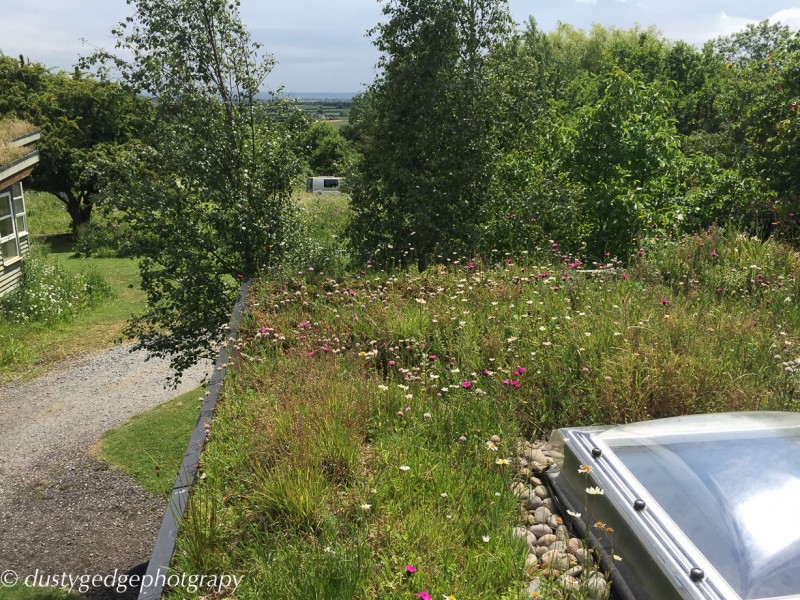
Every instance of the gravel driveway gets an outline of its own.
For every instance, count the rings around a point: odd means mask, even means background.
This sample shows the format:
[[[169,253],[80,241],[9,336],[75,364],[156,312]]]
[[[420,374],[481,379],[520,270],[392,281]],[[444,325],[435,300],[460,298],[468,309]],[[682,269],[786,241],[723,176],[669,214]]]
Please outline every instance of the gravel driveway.
[[[120,346],[98,355],[65,361],[51,373],[32,381],[0,387],[0,572],[12,569],[22,578],[35,573],[89,575],[125,572],[148,560],[166,504],[165,500],[151,496],[140,489],[132,479],[108,468],[88,455],[89,448],[103,433],[135,415],[196,387],[203,381],[211,367],[211,362],[201,364],[186,372],[178,389],[165,388],[170,371],[167,361],[156,359],[146,360],[143,352],[129,353],[129,346]]]

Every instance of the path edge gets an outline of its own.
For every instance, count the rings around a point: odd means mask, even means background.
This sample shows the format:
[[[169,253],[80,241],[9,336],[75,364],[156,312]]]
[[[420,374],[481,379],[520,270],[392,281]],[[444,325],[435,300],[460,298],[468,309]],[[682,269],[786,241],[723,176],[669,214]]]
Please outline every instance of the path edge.
[[[138,600],[157,600],[161,598],[168,581],[168,571],[176,546],[180,523],[186,509],[190,489],[193,484],[206,438],[206,426],[210,424],[214,413],[233,346],[233,342],[238,336],[237,326],[241,319],[249,294],[251,281],[242,282],[238,299],[233,308],[225,337],[225,342],[221,345],[208,387],[208,392],[204,398],[196,424],[183,457],[148,565],[146,573],[143,577]]]

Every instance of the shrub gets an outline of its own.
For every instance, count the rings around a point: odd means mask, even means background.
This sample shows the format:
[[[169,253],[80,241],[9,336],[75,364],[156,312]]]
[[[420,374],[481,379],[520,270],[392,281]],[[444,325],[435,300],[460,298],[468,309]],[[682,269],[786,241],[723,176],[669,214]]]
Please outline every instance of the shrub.
[[[47,263],[46,252],[41,246],[33,245],[30,257],[23,262],[20,286],[15,292],[0,300],[0,311],[6,320],[19,323],[34,322],[50,324],[69,321],[80,313],[113,296],[113,290],[100,274],[92,271],[78,274],[69,273],[61,266]]]

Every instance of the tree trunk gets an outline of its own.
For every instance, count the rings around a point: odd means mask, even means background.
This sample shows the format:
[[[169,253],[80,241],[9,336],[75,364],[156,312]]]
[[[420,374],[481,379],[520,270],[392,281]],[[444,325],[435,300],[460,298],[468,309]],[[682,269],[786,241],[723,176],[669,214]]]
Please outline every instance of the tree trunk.
[[[72,192],[59,192],[58,197],[64,204],[72,221],[71,226],[73,233],[76,233],[79,227],[90,222],[93,205],[91,201],[85,199],[74,195]]]

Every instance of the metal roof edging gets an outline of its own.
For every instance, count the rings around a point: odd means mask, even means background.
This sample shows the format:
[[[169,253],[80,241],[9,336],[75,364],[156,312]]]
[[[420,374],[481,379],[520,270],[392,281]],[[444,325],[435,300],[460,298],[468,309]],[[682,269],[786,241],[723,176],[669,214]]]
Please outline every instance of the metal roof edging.
[[[205,426],[210,423],[214,413],[226,371],[229,354],[228,344],[222,343],[208,387],[208,393],[204,399],[196,425],[191,436],[174,484],[172,492],[148,565],[137,600],[159,600],[162,596],[168,575],[168,569],[175,550],[180,523],[187,505],[189,492],[193,484],[206,438]],[[237,324],[240,320],[249,294],[250,280],[241,284],[239,297],[233,308],[225,339],[227,343],[237,338]]]

